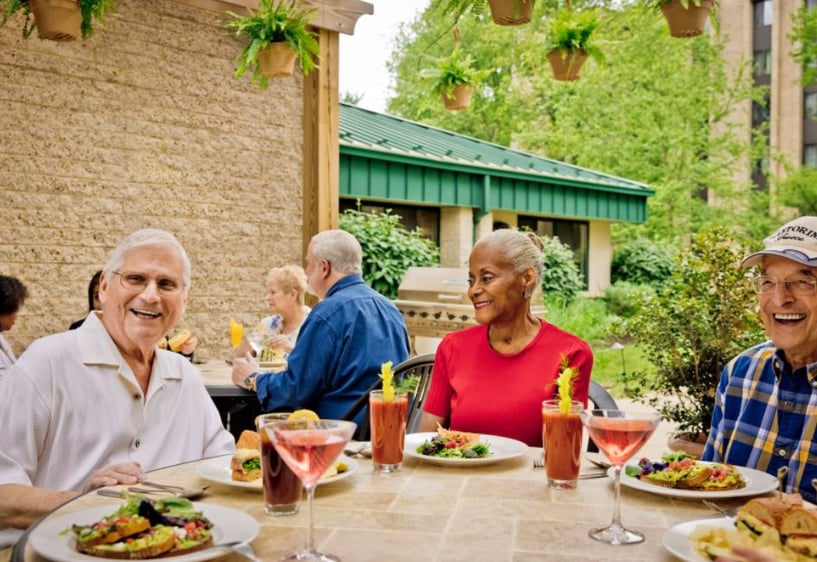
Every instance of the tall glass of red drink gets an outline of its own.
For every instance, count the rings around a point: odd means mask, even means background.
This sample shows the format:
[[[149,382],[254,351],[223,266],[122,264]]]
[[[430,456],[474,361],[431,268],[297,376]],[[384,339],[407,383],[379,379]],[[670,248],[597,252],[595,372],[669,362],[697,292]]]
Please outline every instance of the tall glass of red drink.
[[[262,478],[265,501],[265,511],[268,515],[279,516],[296,514],[299,509],[303,486],[300,479],[281,458],[264,428],[272,422],[286,420],[290,414],[284,413],[271,413],[261,415],[256,418],[256,424],[261,444],[261,458]]]
[[[648,440],[659,424],[660,418],[655,412],[628,412],[617,410],[598,409],[594,410],[583,410],[580,414],[583,423],[587,428],[590,436],[599,448],[607,457],[613,466],[615,477],[614,511],[611,525],[593,529],[589,533],[590,538],[614,545],[639,543],[645,540],[644,535],[638,531],[627,529],[621,524],[620,507],[620,481],[622,467]]]
[[[393,472],[399,470],[402,464],[407,420],[408,398],[406,393],[395,394],[392,400],[385,400],[382,390],[370,391],[369,404],[370,426],[373,467],[375,472]]]
[[[579,474],[583,435],[583,426],[579,413],[583,408],[583,403],[576,401],[572,401],[567,414],[562,413],[558,400],[545,400],[542,405],[543,433],[543,441],[545,465],[549,486],[553,489],[567,490],[576,488]]]

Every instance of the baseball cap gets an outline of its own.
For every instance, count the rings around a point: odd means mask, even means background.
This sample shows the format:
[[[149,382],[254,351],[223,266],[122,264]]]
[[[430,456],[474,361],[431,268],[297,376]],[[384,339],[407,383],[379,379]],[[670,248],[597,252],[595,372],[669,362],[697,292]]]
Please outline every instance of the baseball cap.
[[[787,223],[764,240],[765,249],[746,256],[742,262],[742,267],[750,267],[760,263],[764,255],[774,255],[812,267],[817,267],[817,216],[803,216]]]

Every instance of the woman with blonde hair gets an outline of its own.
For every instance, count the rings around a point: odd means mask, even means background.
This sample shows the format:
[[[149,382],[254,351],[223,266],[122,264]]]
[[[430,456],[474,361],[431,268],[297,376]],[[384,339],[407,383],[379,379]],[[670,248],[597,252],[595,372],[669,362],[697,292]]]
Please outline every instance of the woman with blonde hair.
[[[297,265],[287,265],[270,269],[267,280],[267,290],[265,298],[273,315],[264,318],[261,322],[265,334],[268,338],[265,346],[274,350],[282,350],[285,359],[292,350],[296,342],[300,328],[311,309],[304,304],[304,297],[307,287],[307,279],[304,269]]]

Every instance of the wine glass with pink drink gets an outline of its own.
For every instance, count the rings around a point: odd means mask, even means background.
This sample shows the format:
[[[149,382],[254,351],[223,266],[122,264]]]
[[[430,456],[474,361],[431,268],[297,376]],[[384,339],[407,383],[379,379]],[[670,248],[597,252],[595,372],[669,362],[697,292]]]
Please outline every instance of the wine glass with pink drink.
[[[617,410],[596,409],[581,411],[579,415],[591,438],[612,464],[615,476],[614,511],[611,525],[593,529],[589,533],[590,538],[614,545],[641,543],[645,538],[643,534],[637,531],[627,529],[621,524],[620,507],[620,483],[622,467],[648,440],[659,424],[661,418],[654,412],[628,412]]]
[[[316,551],[313,544],[313,522],[312,509],[315,489],[318,479],[336,461],[356,430],[356,423],[339,420],[301,420],[276,421],[268,424],[264,428],[278,453],[283,460],[302,481],[307,492],[308,522],[305,549],[281,559],[314,562],[339,562],[339,558],[329,554],[324,554]]]

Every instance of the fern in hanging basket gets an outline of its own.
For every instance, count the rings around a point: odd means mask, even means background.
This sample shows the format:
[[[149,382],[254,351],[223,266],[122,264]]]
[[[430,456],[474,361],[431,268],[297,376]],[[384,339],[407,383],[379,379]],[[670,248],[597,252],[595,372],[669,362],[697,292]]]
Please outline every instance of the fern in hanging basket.
[[[259,53],[273,43],[286,43],[293,49],[302,71],[307,74],[317,67],[316,60],[319,54],[318,35],[307,28],[316,14],[316,9],[299,6],[297,0],[260,0],[259,9],[248,16],[241,16],[232,12],[227,12],[233,19],[227,22],[224,26],[235,31],[236,36],[248,38],[249,42],[236,57],[237,67],[234,76],[239,78],[252,68],[252,83],[258,83],[261,89],[268,88],[268,78],[262,75],[259,63]]]
[[[560,50],[563,58],[567,57],[569,52],[573,52],[583,50],[592,58],[598,62],[603,63],[605,59],[603,52],[594,42],[592,37],[594,32],[600,24],[598,13],[594,10],[590,10],[578,12],[562,8],[548,23],[544,44],[545,52]]]
[[[472,57],[458,46],[447,56],[434,59],[435,65],[420,71],[419,75],[423,79],[432,81],[432,90],[434,94],[442,94],[449,98],[453,97],[455,88],[459,85],[469,86],[475,88],[488,77],[491,71],[478,70]]]
[[[101,23],[106,13],[114,8],[114,0],[77,0],[81,14],[80,35],[84,40],[94,35],[94,20]],[[22,36],[27,39],[37,26],[34,18],[29,0],[0,0],[0,12],[2,12],[2,20],[0,26],[4,25],[15,13],[20,12],[24,17]]]

